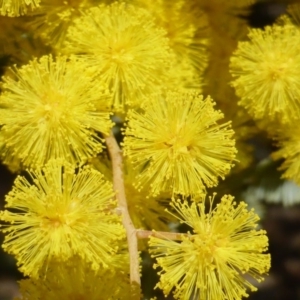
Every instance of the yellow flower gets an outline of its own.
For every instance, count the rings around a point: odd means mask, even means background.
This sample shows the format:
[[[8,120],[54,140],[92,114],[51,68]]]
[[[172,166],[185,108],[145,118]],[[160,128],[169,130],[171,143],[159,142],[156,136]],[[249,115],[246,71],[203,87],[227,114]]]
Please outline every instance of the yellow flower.
[[[300,71],[299,67],[300,61],[299,41],[300,37],[300,33],[299,28],[291,24],[286,24],[282,26],[276,24],[272,27],[266,27],[265,30],[252,29],[249,34],[250,41],[240,42],[231,59],[231,72],[235,78],[232,84],[235,87],[237,95],[241,98],[239,104],[245,107],[254,118],[260,119],[267,118],[271,120],[279,120],[285,123],[300,119]]]
[[[82,259],[92,264],[93,269],[98,270],[101,265],[106,267],[111,260],[111,256],[117,252],[114,241],[124,237],[124,231],[119,218],[111,213],[115,206],[114,195],[111,184],[104,180],[100,173],[87,167],[80,169],[77,174],[70,166],[61,167],[61,163],[57,161],[50,161],[43,170],[28,171],[30,181],[19,175],[16,180],[13,189],[6,197],[6,210],[0,212],[0,220],[10,223],[2,226],[1,232],[7,233],[2,247],[9,253],[13,254],[16,258],[21,271],[26,275],[37,276],[40,269],[47,264],[52,258],[62,261],[66,261],[75,255],[79,255]]]
[[[177,59],[177,63],[179,63],[183,60],[188,60],[200,74],[203,72],[207,65],[208,56],[207,47],[209,32],[208,20],[205,14],[199,9],[197,9],[197,22],[192,22],[195,12],[195,7],[191,8],[189,2],[182,0],[159,0],[155,1],[141,0],[134,0],[133,3],[141,6],[150,11],[153,16],[155,16],[155,23],[160,27],[164,28],[169,41],[170,48],[174,50]]]
[[[85,162],[88,158],[93,157],[103,149],[102,140],[96,131],[108,134],[111,127],[110,114],[106,111],[111,99],[104,85],[90,78],[89,70],[83,69],[81,64],[66,57],[58,57],[55,62],[51,56],[45,56],[38,60],[34,60],[19,69],[13,70],[13,76],[4,77],[3,91],[0,97],[2,131],[6,139],[6,148],[5,158],[16,157],[20,159],[25,166],[42,167],[50,158],[62,158],[73,164],[80,164]],[[101,106],[102,112],[98,111]]]
[[[203,201],[189,205],[185,202],[176,202],[172,205],[179,215],[178,219],[193,228],[193,232],[182,236],[181,242],[174,241],[151,237],[149,242],[151,249],[152,256],[157,258],[157,266],[161,267],[160,276],[160,281],[157,286],[164,290],[165,295],[169,294],[171,290],[175,287],[174,296],[178,299],[193,299],[236,300],[248,295],[247,288],[253,291],[257,289],[242,274],[248,274],[259,282],[263,279],[262,274],[268,272],[270,265],[270,255],[264,253],[268,246],[268,239],[264,230],[256,230],[258,217],[253,210],[247,211],[247,205],[243,202],[236,204],[231,196],[224,196],[219,204],[213,209],[213,199],[210,198],[210,206],[207,212],[203,195]]]
[[[190,61],[186,59],[181,59],[183,60],[178,61],[174,64],[172,66],[169,70],[168,74],[168,78],[162,87],[164,90],[174,89],[179,90],[183,92],[189,92],[187,93],[194,92],[201,93],[203,89],[204,81],[202,74],[197,71],[192,65]]]
[[[69,1],[55,0],[41,0],[40,7],[29,14],[33,18],[27,22],[36,36],[41,37],[49,44],[54,47],[60,50],[64,41],[65,41],[66,33],[69,27],[73,22],[75,18],[79,17],[81,15],[81,11],[87,8],[92,6],[93,0],[73,0]]]
[[[101,5],[90,9],[85,12],[83,16],[75,20],[74,25],[70,26],[67,36],[67,41],[64,48],[64,52],[78,54],[82,60],[89,66],[94,66],[96,72],[101,79],[108,84],[113,93],[113,106],[115,110],[122,111],[126,106],[139,105],[144,96],[161,90],[166,78],[170,61],[174,57],[169,53],[168,41],[163,30],[155,27],[152,17],[144,10],[125,3],[114,3],[109,6]]]
[[[72,259],[72,265],[63,265],[55,263],[51,263],[47,271],[42,273],[38,279],[26,279],[19,281],[22,298],[18,298],[16,299],[35,300],[69,300],[82,299],[97,300],[101,299],[112,300],[130,300],[130,285],[128,273],[130,268],[123,270],[117,270],[112,268],[106,269],[100,269],[96,272],[90,269],[88,265],[78,259]]]
[[[277,128],[276,138],[278,142],[279,150],[273,153],[272,154],[272,158],[276,160],[280,160],[285,159],[279,170],[284,170],[283,176],[281,177],[290,179],[294,181],[299,185],[300,183],[300,142],[299,138],[300,132],[300,127],[298,123],[295,123],[287,126],[283,126],[278,130]]]
[[[11,17],[14,17],[26,14],[29,11],[37,8],[38,7],[41,0],[0,0],[0,14],[3,15],[7,15]]]
[[[136,184],[137,188],[150,184],[149,192],[157,196],[160,192],[167,191],[173,194],[194,195],[201,192],[206,187],[215,186],[218,182],[218,177],[224,177],[230,170],[236,151],[234,146],[235,142],[232,137],[234,133],[230,128],[229,122],[220,125],[219,120],[223,118],[222,112],[213,109],[214,103],[209,97],[204,99],[196,93],[168,92],[166,96],[154,96],[147,100],[143,112],[131,110],[128,115],[128,125],[125,131],[124,148],[124,153],[135,168],[143,169],[136,177]]]

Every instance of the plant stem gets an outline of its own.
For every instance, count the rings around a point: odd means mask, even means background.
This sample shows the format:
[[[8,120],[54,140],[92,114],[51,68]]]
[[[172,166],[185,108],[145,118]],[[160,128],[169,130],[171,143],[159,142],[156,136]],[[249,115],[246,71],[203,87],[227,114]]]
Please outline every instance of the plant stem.
[[[169,240],[181,240],[181,237],[186,234],[179,233],[175,232],[166,232],[154,231],[150,231],[139,229],[136,231],[137,238],[141,239],[145,239],[150,237],[151,236]]]
[[[139,260],[138,244],[137,239],[136,230],[129,214],[126,198],[123,176],[123,161],[122,152],[112,132],[110,136],[105,137],[107,147],[111,158],[113,171],[113,184],[115,192],[119,207],[122,213],[122,222],[124,227],[126,231],[129,253],[130,261],[130,280],[132,289],[131,290],[131,299],[140,299],[140,289],[141,281],[140,283]]]

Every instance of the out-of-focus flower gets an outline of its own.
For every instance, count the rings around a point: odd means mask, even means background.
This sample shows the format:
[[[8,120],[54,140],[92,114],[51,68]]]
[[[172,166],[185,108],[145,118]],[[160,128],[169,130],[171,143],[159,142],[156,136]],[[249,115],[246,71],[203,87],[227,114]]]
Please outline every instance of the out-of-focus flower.
[[[5,145],[4,156],[9,160],[11,156],[19,158],[24,165],[36,167],[43,166],[50,158],[62,158],[73,164],[81,164],[103,150],[102,140],[96,131],[108,134],[112,126],[107,109],[110,105],[111,98],[105,85],[98,81],[91,79],[89,70],[83,68],[82,64],[66,57],[59,57],[55,60],[50,56],[45,56],[38,60],[34,60],[19,69],[11,70],[13,74],[4,78],[3,91],[0,97],[1,130],[5,139]]]
[[[300,128],[299,123],[295,123],[288,126],[284,126],[277,130],[276,136],[276,140],[278,141],[279,150],[275,151],[272,156],[275,160],[284,159],[284,161],[279,170],[285,170],[282,177],[285,178],[290,179],[294,181],[298,184],[300,184],[300,142],[299,138],[300,132]]]
[[[208,16],[210,28],[216,33],[221,36],[226,36],[228,41],[231,39],[237,40],[244,36],[247,31],[247,22],[238,16],[243,12],[247,11],[248,6],[256,0],[213,0],[209,1],[203,0],[189,0],[190,4],[194,10],[199,10],[199,7]],[[227,45],[221,45],[225,47]]]
[[[1,27],[0,36],[0,74],[2,77],[7,66],[15,64],[19,66],[28,63],[28,61],[34,57],[40,57],[50,52],[50,47],[46,46],[40,38],[33,38],[32,33],[28,31],[26,23],[29,19],[26,17],[9,17],[0,15],[0,29]]]
[[[0,155],[2,164],[6,165],[8,168],[12,173],[16,173],[20,171],[22,168],[21,160],[14,156],[15,157],[9,156],[11,157],[3,157],[3,153],[5,150],[5,142],[6,138],[0,132]]]
[[[126,267],[123,271],[113,268],[105,269],[101,268],[96,272],[90,269],[89,265],[81,261],[79,257],[71,260],[72,263],[62,265],[57,263],[51,263],[47,269],[42,272],[38,279],[32,278],[19,281],[22,298],[18,298],[16,299],[34,300],[51,300],[60,299],[69,300],[82,299],[97,300],[101,299],[116,300],[130,300],[130,285],[128,273],[129,271],[129,266],[126,273]]]
[[[111,184],[103,179],[103,175],[97,171],[87,167],[80,169],[76,175],[72,167],[58,161],[50,161],[43,170],[29,171],[30,181],[21,176],[17,177],[13,189],[6,197],[6,210],[0,212],[0,220],[9,223],[1,226],[1,231],[6,234],[3,247],[8,252],[15,256],[22,272],[37,278],[39,270],[48,264],[51,259],[62,261],[67,261],[75,255],[79,256],[88,263],[91,263],[94,270],[98,270],[102,266],[107,267],[111,260],[111,255],[116,254],[117,248],[116,240],[123,238],[125,234],[119,218],[112,213],[115,206],[113,189]]]
[[[197,7],[192,8],[189,2],[182,0],[172,1],[174,0],[160,0],[156,1],[140,0],[134,0],[133,3],[143,7],[149,11],[155,18],[155,23],[166,31],[166,35],[168,38],[170,47],[174,50],[177,59],[177,63],[179,63],[183,60],[188,60],[191,64],[198,72],[198,76],[203,72],[207,65],[208,55],[207,48],[209,33],[208,19],[202,10]],[[195,14],[195,10],[197,10],[197,22],[191,22]]]
[[[62,45],[65,40],[67,30],[76,18],[80,16],[82,11],[92,6],[94,0],[74,0],[70,1],[52,0],[40,0],[40,4],[39,8],[28,14],[31,18],[28,22],[29,26],[37,37],[41,37],[45,42],[60,51]]]
[[[124,153],[135,168],[139,168],[141,172],[136,177],[136,187],[150,186],[149,191],[153,196],[165,191],[172,194],[193,195],[200,193],[207,187],[215,186],[218,182],[218,177],[222,178],[230,171],[236,152],[233,136],[234,132],[230,128],[230,122],[219,125],[219,120],[223,118],[223,113],[214,109],[214,103],[209,97],[205,99],[197,93],[168,92],[166,96],[157,95],[147,100],[143,112],[131,110],[128,115],[128,125],[125,131],[124,148]]]
[[[165,87],[171,89],[176,88],[189,92],[193,91],[202,92],[202,88],[204,83],[203,75],[207,66],[208,56],[207,46],[209,42],[210,32],[207,17],[199,7],[191,7],[190,2],[182,0],[175,1],[169,0],[159,0],[154,2],[145,0],[135,0],[133,3],[146,9],[155,17],[155,24],[165,30],[165,34],[168,39],[168,44],[175,54],[174,61],[170,69],[168,78],[164,83]],[[193,22],[196,16],[197,21]]]
[[[300,70],[298,67],[300,63],[299,41],[300,37],[300,32],[299,28],[287,22],[283,25],[275,25],[272,27],[266,27],[265,30],[256,29],[252,29],[249,34],[250,41],[240,42],[231,59],[231,73],[235,78],[232,83],[240,99],[239,104],[245,107],[254,118],[261,119],[279,120],[285,123],[292,122],[300,118]]]
[[[193,228],[193,232],[182,236],[180,241],[165,240],[157,237],[151,237],[149,242],[151,249],[152,256],[157,258],[157,267],[161,268],[160,275],[160,281],[157,286],[163,290],[166,296],[174,287],[174,295],[176,299],[212,299],[216,300],[231,299],[240,299],[244,296],[248,296],[247,289],[254,291],[258,289],[242,275],[247,274],[259,282],[263,280],[262,274],[268,272],[270,265],[270,255],[264,253],[268,246],[268,239],[265,231],[256,229],[259,218],[253,210],[247,211],[247,205],[243,202],[236,204],[231,196],[224,196],[219,204],[213,209],[213,199],[210,198],[210,205],[208,211],[205,205],[205,195],[200,202],[189,205],[185,202],[176,201],[172,205],[179,215],[178,219]]]
[[[36,9],[41,1],[42,0],[0,0],[0,14],[3,15],[7,15],[11,17],[14,17],[26,14],[29,11]]]
[[[76,53],[86,65],[95,67],[95,74],[101,78],[109,87],[113,93],[113,108],[117,111],[122,111],[128,106],[139,105],[145,96],[160,91],[166,82],[170,64],[174,57],[168,46],[168,40],[165,36],[164,30],[156,27],[152,17],[146,10],[123,3],[114,3],[109,6],[102,5],[88,9],[83,16],[74,21],[74,25],[70,26],[67,36],[67,41],[63,49],[67,53]]]
[[[293,22],[298,26],[300,25],[300,4],[295,1],[294,1],[295,3],[290,2],[292,3],[289,6],[288,4],[287,11],[288,15],[292,21]]]

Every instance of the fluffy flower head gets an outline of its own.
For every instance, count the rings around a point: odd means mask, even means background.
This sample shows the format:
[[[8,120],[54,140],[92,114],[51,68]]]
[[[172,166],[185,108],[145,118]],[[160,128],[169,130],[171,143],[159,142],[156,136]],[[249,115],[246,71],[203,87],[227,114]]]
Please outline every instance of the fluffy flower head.
[[[143,96],[161,89],[160,85],[165,79],[166,74],[171,57],[164,31],[155,27],[154,21],[147,11],[124,3],[114,3],[109,6],[102,5],[88,9],[82,17],[78,18],[70,28],[67,35],[67,42],[64,48],[65,52],[79,54],[82,60],[89,66],[94,66],[98,76],[106,82],[113,93],[113,105],[116,110],[123,110],[124,106],[138,104],[142,101]]]
[[[108,133],[112,125],[107,110],[110,98],[105,86],[98,81],[92,80],[88,70],[83,70],[81,64],[65,57],[58,57],[55,62],[51,56],[44,56],[39,61],[35,60],[15,71],[14,77],[8,76],[4,77],[3,91],[0,97],[2,133],[6,140],[6,149],[4,154],[7,158],[17,156],[26,166],[42,166],[50,159],[62,158],[73,164],[82,164],[87,158],[95,156],[102,150],[102,141],[97,132]]]
[[[69,166],[62,167],[58,161],[50,161],[43,170],[35,171],[29,171],[30,181],[21,175],[16,179],[13,189],[6,198],[6,210],[0,212],[0,220],[7,222],[1,229],[6,235],[3,247],[7,252],[15,255],[21,270],[24,274],[36,277],[39,270],[53,258],[62,261],[66,261],[75,255],[79,255],[85,261],[92,264],[92,269],[98,269],[100,264],[105,267],[110,260],[110,256],[116,252],[114,248],[114,241],[123,237],[124,232],[118,218],[111,213],[115,205],[113,201],[114,195],[111,184],[104,180],[102,175],[98,171],[85,167],[75,174],[74,169]]]
[[[267,272],[270,267],[270,255],[262,253],[267,250],[268,240],[265,231],[256,229],[259,218],[252,210],[248,212],[246,203],[236,204],[231,196],[224,196],[219,204],[213,209],[211,200],[209,210],[206,214],[205,200],[189,205],[185,202],[174,202],[173,206],[179,215],[179,220],[193,228],[193,232],[186,235],[182,235],[181,242],[165,240],[155,237],[151,237],[149,242],[153,256],[157,258],[158,265],[161,269],[159,286],[167,296],[175,286],[174,295],[176,299],[193,299],[236,300],[248,295],[246,289],[255,290],[257,289],[241,275],[247,274],[259,281],[263,279],[261,275]]]
[[[265,30],[256,29],[252,29],[249,34],[249,41],[239,43],[238,47],[231,59],[231,72],[235,79],[232,84],[236,90],[237,95],[241,98],[239,104],[245,107],[253,117],[258,119],[267,118],[275,120],[278,118],[283,122],[289,122],[292,120],[299,119],[300,115],[300,71],[299,67],[300,61],[299,41],[300,37],[300,32],[298,27],[288,23],[283,26],[279,25],[275,25],[272,27],[266,27]]]
[[[124,153],[135,167],[143,169],[137,177],[137,187],[150,185],[150,192],[155,195],[163,191],[167,191],[173,194],[195,195],[206,187],[217,185],[218,177],[222,177],[229,172],[236,152],[234,139],[232,137],[234,133],[230,128],[230,123],[219,124],[218,122],[223,116],[221,112],[214,109],[214,103],[209,97],[205,99],[196,93],[168,92],[165,97],[159,95],[153,97],[146,102],[143,113],[133,110],[129,112],[128,118],[129,122],[125,131],[124,148]]]

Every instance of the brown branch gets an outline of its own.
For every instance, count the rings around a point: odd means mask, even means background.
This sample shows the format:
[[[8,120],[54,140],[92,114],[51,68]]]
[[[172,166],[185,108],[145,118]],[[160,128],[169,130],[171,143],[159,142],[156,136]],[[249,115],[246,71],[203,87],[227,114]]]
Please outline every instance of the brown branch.
[[[136,234],[139,239],[145,239],[150,237],[151,236],[168,240],[182,240],[182,236],[187,236],[187,234],[185,234],[174,232],[166,232],[154,231],[150,231],[138,229],[137,231],[136,229]]]
[[[136,231],[129,214],[126,198],[123,176],[123,163],[122,152],[118,145],[113,133],[109,136],[105,137],[107,147],[111,158],[113,171],[113,184],[117,199],[119,207],[122,213],[122,222],[126,232],[129,251],[130,263],[130,280],[132,288],[131,293],[131,300],[140,299],[140,285],[139,260],[138,245]]]

